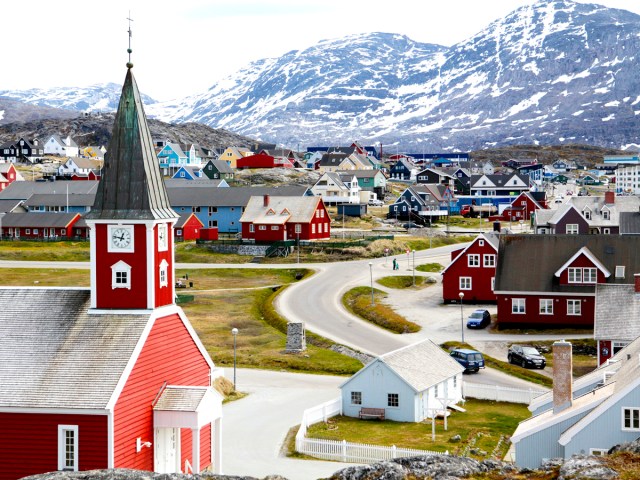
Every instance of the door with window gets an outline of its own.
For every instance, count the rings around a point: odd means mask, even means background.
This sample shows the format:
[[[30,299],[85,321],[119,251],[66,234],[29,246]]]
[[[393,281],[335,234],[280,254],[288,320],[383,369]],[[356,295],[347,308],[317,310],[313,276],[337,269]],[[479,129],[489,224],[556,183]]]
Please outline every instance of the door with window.
[[[157,473],[180,473],[179,459],[180,457],[179,450],[179,429],[173,428],[156,428],[155,432],[155,464],[154,468]]]

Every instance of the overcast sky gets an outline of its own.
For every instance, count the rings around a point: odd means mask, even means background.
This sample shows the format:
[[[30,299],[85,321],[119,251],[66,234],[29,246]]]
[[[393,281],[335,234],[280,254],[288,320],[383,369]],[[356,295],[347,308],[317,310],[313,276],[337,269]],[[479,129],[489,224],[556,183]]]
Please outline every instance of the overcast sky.
[[[17,89],[82,86],[110,82],[122,83],[126,72],[128,15],[131,10],[132,42],[134,70],[140,89],[157,100],[180,98],[206,90],[217,80],[260,58],[278,57],[292,50],[303,50],[321,40],[372,31],[403,34],[416,41],[449,45],[465,40],[499,18],[522,6],[532,4],[531,0],[207,0],[111,0],[104,2],[85,0],[20,0],[3,3],[3,18],[12,20],[3,22],[2,38],[5,66],[0,74],[0,89]],[[640,0],[603,0],[594,3],[627,10],[640,14]]]

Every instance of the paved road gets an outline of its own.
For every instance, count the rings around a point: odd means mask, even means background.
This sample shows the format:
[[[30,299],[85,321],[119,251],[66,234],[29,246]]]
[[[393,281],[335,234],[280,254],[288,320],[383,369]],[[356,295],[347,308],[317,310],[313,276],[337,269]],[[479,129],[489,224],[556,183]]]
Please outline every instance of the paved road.
[[[225,474],[262,478],[270,474],[279,474],[290,480],[310,480],[329,477],[333,472],[352,465],[335,462],[302,460],[287,458],[280,453],[285,436],[292,426],[300,424],[303,410],[340,396],[338,386],[345,381],[345,377],[310,375],[247,369],[239,369],[237,373],[237,389],[251,394],[240,400],[223,405],[223,470]],[[225,369],[227,378],[233,377],[230,369]]]

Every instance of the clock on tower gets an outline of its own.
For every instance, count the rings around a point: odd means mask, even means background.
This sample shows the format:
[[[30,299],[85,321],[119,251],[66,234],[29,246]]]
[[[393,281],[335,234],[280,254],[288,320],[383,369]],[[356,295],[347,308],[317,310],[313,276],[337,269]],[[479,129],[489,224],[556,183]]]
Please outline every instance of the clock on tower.
[[[85,217],[90,228],[91,250],[92,308],[117,310],[152,309],[173,304],[175,296],[174,287],[173,226],[179,217],[170,205],[160,170],[137,85],[129,66],[115,119],[112,136],[105,157],[102,177],[99,183],[93,208]]]

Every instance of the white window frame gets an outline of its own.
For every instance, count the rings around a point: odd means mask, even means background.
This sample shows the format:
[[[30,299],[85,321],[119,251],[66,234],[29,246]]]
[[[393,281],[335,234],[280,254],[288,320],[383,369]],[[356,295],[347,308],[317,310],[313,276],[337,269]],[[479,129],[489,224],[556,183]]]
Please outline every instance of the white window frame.
[[[567,300],[567,315],[570,316],[581,316],[581,305],[582,301],[579,299],[571,299]]]
[[[496,255],[494,254],[483,254],[483,266],[486,267],[495,267],[495,259]]]
[[[271,230],[275,231],[279,230],[279,226],[277,225],[272,225],[271,228]]]
[[[459,289],[462,290],[471,290],[472,288],[472,277],[459,277]]]
[[[467,257],[468,263],[468,267],[474,268],[479,267],[480,267],[480,255],[478,254],[468,254]]]
[[[79,430],[78,425],[58,425],[58,470],[63,471],[78,471],[79,461],[78,462]],[[73,432],[73,465],[67,465],[67,453],[66,446],[67,432]]]
[[[115,264],[111,266],[112,274],[112,289],[125,288],[131,290],[131,266],[122,261],[120,261]],[[123,283],[120,279],[122,274],[126,275],[125,281]]]
[[[254,224],[250,224],[249,227],[249,232],[251,233],[255,232],[255,226]]]
[[[526,312],[526,299],[524,298],[512,298],[512,313],[515,314],[525,314]]]
[[[539,302],[539,314],[542,315],[553,315],[553,299],[540,299]]]
[[[583,273],[582,268],[576,267],[569,267],[567,270],[568,279],[568,283],[583,283],[582,276]]]
[[[566,234],[579,234],[579,228],[578,224],[567,224],[566,227]]]
[[[301,225],[302,224],[295,224],[295,232],[296,234],[300,234],[302,230]]]
[[[388,393],[387,396],[387,407],[392,408],[398,408],[400,407],[399,402],[399,394],[397,393]],[[395,402],[395,405],[391,404]]]
[[[583,279],[583,283],[586,283],[593,284],[597,283],[597,268],[591,267],[584,267],[582,275]]]
[[[608,448],[590,448],[589,451],[589,455],[594,456],[603,456],[608,454]]]
[[[624,431],[640,431],[640,408],[634,407],[622,407],[621,422],[621,429]],[[627,426],[626,417],[626,413],[628,410],[630,413],[630,419],[629,426]],[[633,423],[636,423],[637,426],[633,427]]]
[[[159,269],[159,284],[161,288],[163,287],[167,287],[168,285],[168,263],[165,258],[160,262]]]
[[[351,405],[362,405],[362,392],[360,391],[351,391],[350,399],[351,403]]]
[[[266,230],[266,225],[259,225],[259,230]]]

